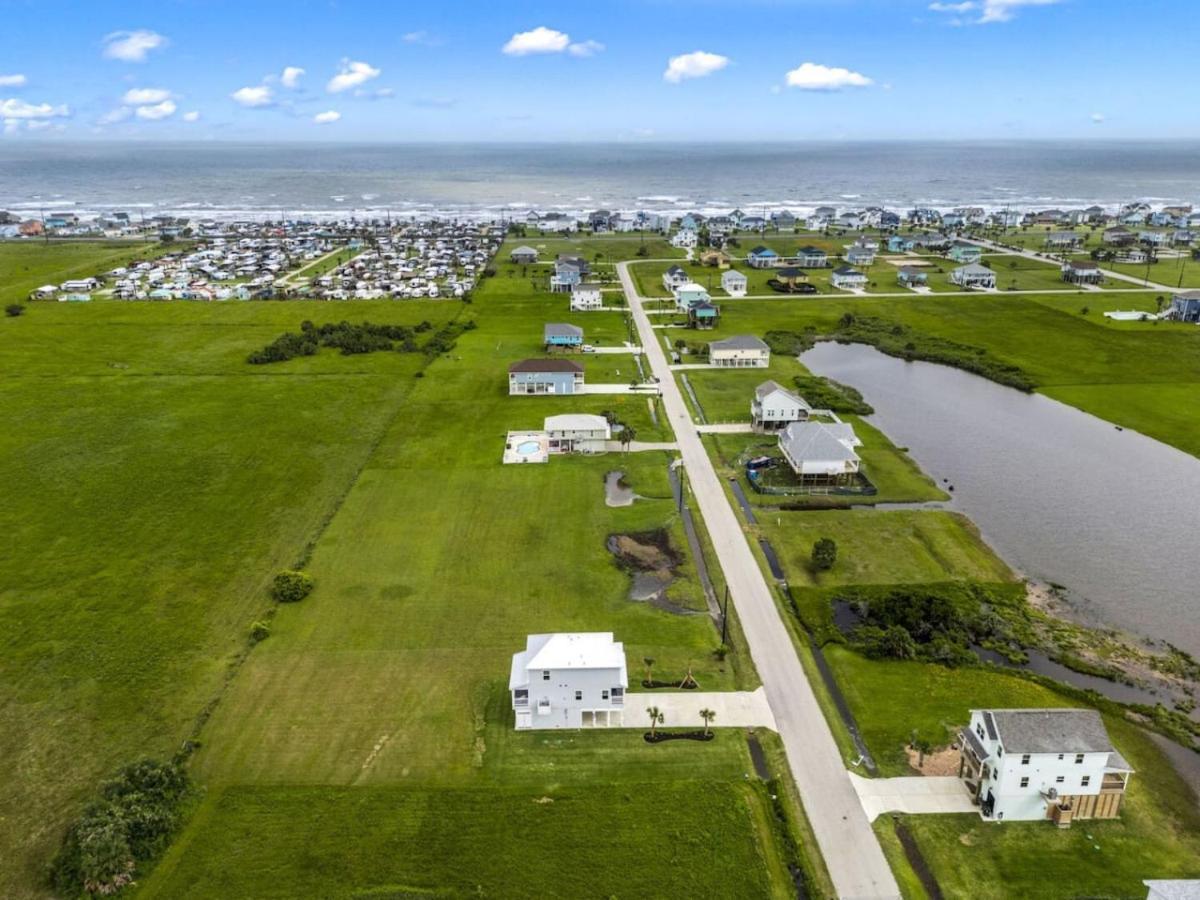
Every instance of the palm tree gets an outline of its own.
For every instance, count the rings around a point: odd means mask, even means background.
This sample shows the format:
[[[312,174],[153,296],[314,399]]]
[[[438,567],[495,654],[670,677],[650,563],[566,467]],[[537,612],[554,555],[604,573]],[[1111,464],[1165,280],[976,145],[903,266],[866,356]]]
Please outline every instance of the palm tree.
[[[664,715],[657,706],[652,706],[647,708],[646,712],[650,720],[650,737],[655,738],[657,725],[664,722]]]
[[[656,662],[655,658],[651,657],[644,657],[643,661],[646,671],[646,683],[651,684],[651,676],[652,670]]]
[[[636,432],[631,425],[625,424],[621,433],[621,442],[624,446],[624,450],[628,451],[631,443],[636,439]]]
[[[715,711],[705,707],[698,712],[705,724],[704,731],[706,737],[709,733],[709,728],[716,715]]]

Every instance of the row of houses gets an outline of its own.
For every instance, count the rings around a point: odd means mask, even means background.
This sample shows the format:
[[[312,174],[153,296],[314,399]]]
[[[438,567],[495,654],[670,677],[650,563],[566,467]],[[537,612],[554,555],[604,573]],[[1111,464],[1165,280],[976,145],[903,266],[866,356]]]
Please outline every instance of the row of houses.
[[[959,734],[960,756],[958,776],[978,805],[980,817],[989,822],[1050,820],[1061,827],[1078,820],[1117,818],[1134,769],[1114,746],[1098,711],[1087,709],[976,709],[967,710],[968,724]],[[636,727],[646,722],[629,709],[629,677],[624,645],[610,632],[529,634],[524,648],[511,656],[508,686],[516,730]],[[817,440],[840,441],[814,432]]]

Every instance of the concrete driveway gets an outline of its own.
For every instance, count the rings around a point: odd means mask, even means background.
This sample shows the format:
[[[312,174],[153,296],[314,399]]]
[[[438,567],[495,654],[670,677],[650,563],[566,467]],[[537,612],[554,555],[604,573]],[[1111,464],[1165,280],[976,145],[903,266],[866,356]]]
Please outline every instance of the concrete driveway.
[[[956,776],[865,778],[852,772],[848,774],[869,821],[887,812],[942,814],[978,812],[963,781]]]
[[[702,727],[705,723],[698,713],[702,709],[709,709],[716,713],[711,727],[762,727],[776,730],[776,723],[765,694],[765,690],[761,687],[752,692],[704,692],[692,691],[631,693],[626,696],[625,726],[650,724],[644,709],[656,705],[664,715],[663,727]]]

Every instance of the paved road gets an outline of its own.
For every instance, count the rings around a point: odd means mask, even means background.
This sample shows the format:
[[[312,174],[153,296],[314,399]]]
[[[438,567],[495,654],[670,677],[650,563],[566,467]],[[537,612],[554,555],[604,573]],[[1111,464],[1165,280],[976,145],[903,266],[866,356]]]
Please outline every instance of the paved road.
[[[1011,255],[1016,255],[1051,265],[1057,264],[1058,260],[1045,258],[1032,251],[1014,249],[983,238],[965,238],[966,241],[988,249]],[[1137,285],[1143,290],[1158,290],[1169,293],[1178,293],[1182,288],[1147,281],[1141,278],[1101,267],[1101,272],[1108,277]],[[1039,294],[1054,291],[1038,291]]]
[[[896,898],[900,892],[852,784],[840,753],[810,685],[771,592],[695,428],[661,344],[657,341],[625,262],[618,264],[618,271],[652,371],[660,380],[663,407],[674,429],[693,492],[728,584],[730,593],[757,668],[807,814],[838,895],[844,898]]]

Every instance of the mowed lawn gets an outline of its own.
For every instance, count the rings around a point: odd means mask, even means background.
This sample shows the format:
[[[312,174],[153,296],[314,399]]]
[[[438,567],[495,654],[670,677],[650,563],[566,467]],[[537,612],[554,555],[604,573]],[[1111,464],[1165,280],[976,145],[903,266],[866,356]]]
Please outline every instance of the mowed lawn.
[[[672,613],[628,599],[630,579],[604,547],[608,535],[666,528],[676,549],[687,554],[668,484],[666,452],[557,458],[544,465],[504,466],[499,463],[507,429],[537,427],[548,413],[613,411],[647,439],[670,439],[669,430],[653,424],[645,398],[601,396],[536,398],[507,396],[507,363],[539,352],[544,321],[577,321],[598,333],[620,333],[621,313],[566,314],[567,296],[538,293],[503,273],[477,293],[471,310],[480,326],[427,368],[315,547],[309,568],[317,587],[302,603],[278,611],[271,636],[254,649],[206,727],[192,770],[211,796],[149,886],[153,896],[295,895],[312,892],[317,868],[330,894],[416,887],[460,892],[475,885],[494,896],[571,895],[579,886],[551,882],[557,867],[530,859],[545,854],[539,823],[567,848],[574,867],[603,896],[679,895],[707,884],[719,893],[774,894],[786,880],[760,789],[744,785],[751,768],[742,734],[733,731],[711,744],[646,745],[640,738],[654,694],[640,691],[641,658],[653,656],[656,676],[681,678],[689,669],[706,690],[734,689],[748,661],[714,656],[719,637],[707,615]],[[515,735],[506,691],[510,660],[530,632],[610,630],[625,644],[632,690],[626,701],[627,731]],[[605,505],[603,477],[618,468],[642,499],[623,509]],[[274,821],[315,838],[309,853],[275,833],[240,843],[231,856],[230,835],[275,831]],[[669,594],[681,607],[703,607],[691,560]],[[631,357],[584,358],[588,373],[618,364],[627,372]],[[447,861],[445,845],[457,835],[459,850]],[[372,811],[392,809],[385,823]],[[751,875],[726,884],[742,868]]]
[[[261,304],[213,305],[95,302],[88,304],[34,303],[23,317],[0,319],[0,464],[6,474],[0,525],[7,551],[0,555],[0,859],[0,896],[23,897],[42,893],[41,875],[68,821],[114,769],[146,754],[168,755],[181,745],[204,706],[218,694],[231,662],[245,645],[248,625],[269,606],[265,585],[277,570],[292,564],[319,532],[388,423],[400,413],[423,358],[393,354],[349,359],[327,352],[277,368],[247,366],[244,355],[306,319],[371,318],[396,322],[439,321],[459,312],[460,304]]]

